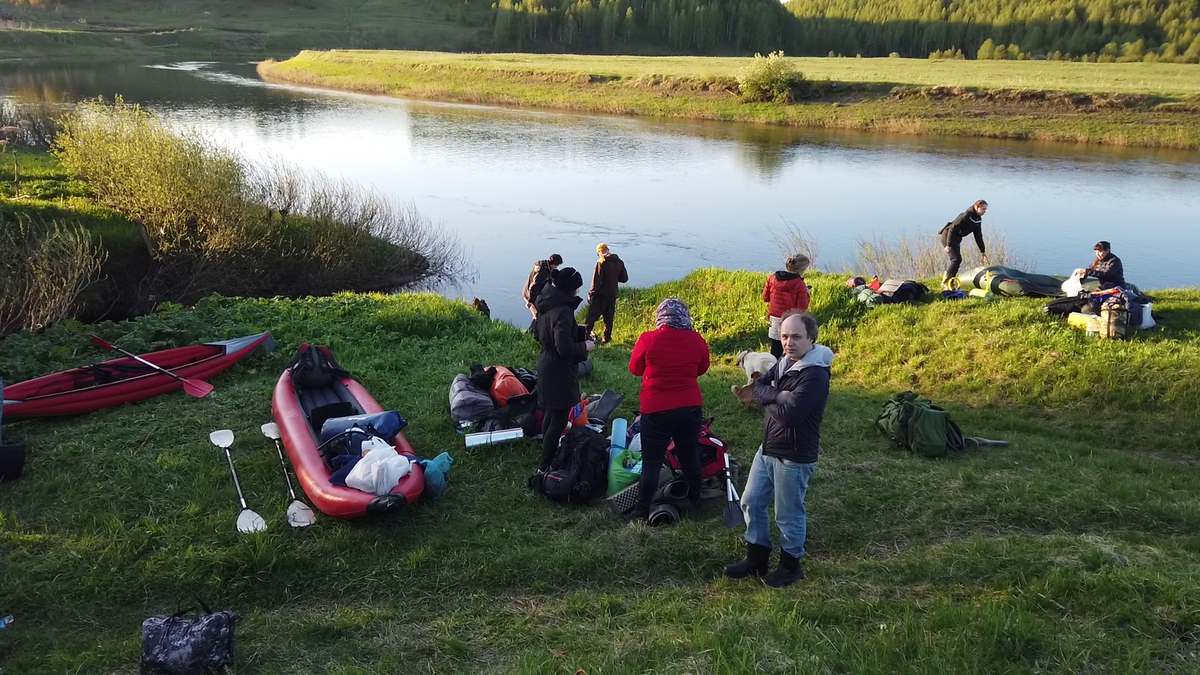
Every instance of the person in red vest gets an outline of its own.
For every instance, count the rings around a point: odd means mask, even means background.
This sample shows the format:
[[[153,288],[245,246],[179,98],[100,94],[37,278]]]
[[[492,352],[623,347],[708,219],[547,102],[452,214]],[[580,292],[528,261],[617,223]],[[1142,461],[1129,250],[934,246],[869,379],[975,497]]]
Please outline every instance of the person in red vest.
[[[644,519],[649,515],[650,500],[658,488],[659,473],[671,440],[675,442],[675,455],[679,461],[689,489],[689,499],[694,503],[700,497],[702,474],[697,445],[702,425],[702,395],[697,381],[710,367],[710,350],[703,337],[694,330],[687,305],[676,298],[667,298],[659,304],[656,313],[656,329],[642,333],[634,347],[629,364],[630,372],[642,378],[639,408],[641,416],[642,468],[639,486],[639,500],[628,516],[632,519]]]
[[[763,291],[763,301],[769,303],[768,312],[769,329],[768,334],[771,344],[771,353],[778,359],[783,355],[783,348],[780,336],[780,326],[784,315],[789,312],[806,312],[810,304],[809,290],[803,276],[811,264],[810,257],[798,253],[785,259],[785,270],[777,271],[769,277]]]

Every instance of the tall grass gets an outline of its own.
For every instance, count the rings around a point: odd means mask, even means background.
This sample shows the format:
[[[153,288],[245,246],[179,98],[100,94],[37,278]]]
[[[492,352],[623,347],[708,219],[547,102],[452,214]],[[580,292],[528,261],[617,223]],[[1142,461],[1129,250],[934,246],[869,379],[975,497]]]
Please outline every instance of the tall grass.
[[[4,138],[12,143],[43,149],[48,149],[61,128],[60,117],[66,110],[62,105],[44,100],[20,102],[9,99],[0,99],[0,129],[5,129]]]
[[[935,234],[923,235],[907,234],[895,239],[882,235],[858,238],[855,243],[855,259],[851,262],[845,262],[841,271],[854,275],[876,275],[882,279],[911,279],[918,280],[941,276],[947,265],[947,255]],[[1034,261],[1025,259],[1009,250],[1005,234],[1001,233],[985,233],[985,241],[989,262],[996,265],[1003,265],[1029,272],[1034,271]],[[973,239],[963,240],[961,249],[963,257],[962,269],[967,270],[984,264]]]
[[[85,287],[96,278],[105,255],[86,230],[79,226],[50,221],[44,221],[0,213],[0,335],[26,330],[36,330],[61,321],[73,312]]]
[[[100,99],[82,103],[65,116],[52,150],[69,173],[83,180],[99,202],[122,213],[138,224],[147,253],[157,262],[153,272],[144,283],[145,295],[159,301],[189,302],[216,291],[227,295],[288,296],[325,295],[343,290],[387,291],[456,277],[466,265],[454,237],[436,229],[412,209],[394,205],[376,193],[320,175],[309,175],[278,161],[264,167],[253,167],[233,151],[210,142],[196,131],[177,131],[148,111],[118,99],[110,104]]]

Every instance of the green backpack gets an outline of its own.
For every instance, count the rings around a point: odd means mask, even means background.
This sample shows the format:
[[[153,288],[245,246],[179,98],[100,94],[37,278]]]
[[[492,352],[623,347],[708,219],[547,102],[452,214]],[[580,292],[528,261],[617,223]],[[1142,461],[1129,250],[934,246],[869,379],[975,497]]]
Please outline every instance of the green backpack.
[[[925,399],[920,399],[912,392],[904,392],[894,396],[885,405],[875,421],[877,428],[894,442],[915,453],[928,457],[939,457],[950,451],[961,451],[964,447],[964,440],[961,430],[946,410]]]

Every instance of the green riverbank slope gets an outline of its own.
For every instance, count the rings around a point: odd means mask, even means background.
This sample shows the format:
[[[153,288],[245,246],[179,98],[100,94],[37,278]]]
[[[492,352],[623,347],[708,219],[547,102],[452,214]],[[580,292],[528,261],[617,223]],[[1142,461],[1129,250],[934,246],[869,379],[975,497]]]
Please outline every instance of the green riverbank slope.
[[[1042,301],[944,302],[861,310],[836,276],[813,274],[813,311],[822,323],[821,340],[837,351],[820,468],[811,485],[808,579],[785,591],[721,579],[721,566],[741,555],[739,532],[720,527],[722,505],[714,500],[677,528],[657,530],[617,521],[605,508],[569,508],[539,500],[524,486],[540,451],[529,441],[466,451],[447,413],[448,382],[472,362],[535,366],[538,347],[525,333],[434,295],[344,295],[306,300],[211,299],[123,324],[69,324],[0,341],[0,372],[11,382],[101,357],[86,338],[89,331],[136,351],[272,330],[280,343],[274,356],[251,358],[212,380],[217,392],[200,401],[176,394],[75,418],[23,422],[4,429],[32,446],[26,477],[0,486],[0,610],[17,618],[0,636],[0,670],[29,674],[125,672],[138,660],[141,619],[190,605],[193,595],[238,612],[238,672],[641,673],[835,672],[884,673],[1185,672],[1196,669],[1200,617],[1193,594],[1200,581],[1200,462],[1192,385],[1200,360],[1200,291],[1156,290],[1162,326],[1127,342],[1097,341],[1040,312]],[[323,518],[305,531],[286,527],[287,498],[274,448],[257,430],[270,417],[271,388],[300,342],[324,342],[383,404],[403,411],[413,445],[427,457],[448,450],[456,457],[449,490],[440,503],[419,503],[394,519],[349,523]],[[760,274],[702,269],[677,282],[624,291],[618,305],[616,342],[599,350],[586,392],[611,388],[629,395],[618,414],[633,415],[639,383],[625,370],[630,348],[660,299],[675,294],[691,303],[697,327],[710,340],[716,366],[700,381],[715,430],[746,465],[758,443],[762,413],[738,407],[728,388],[745,380],[733,355],[764,343]],[[1012,446],[931,462],[896,451],[872,427],[872,418],[891,393],[910,387],[948,406],[967,433],[1011,440]],[[234,457],[248,501],[271,525],[264,534],[240,536],[233,526],[240,507],[223,456],[206,441],[209,431],[235,430]]]
[[[751,58],[560,56],[517,54],[472,55],[417,52],[340,51],[322,52],[306,51],[287,61],[260,63],[259,72],[265,80],[422,99],[535,107],[587,112],[760,123],[909,134],[950,135],[1192,149],[1200,148],[1200,66],[1183,64],[1094,64],[1066,62],[795,58],[788,61],[810,80],[824,83],[817,97],[793,103],[746,103],[739,101],[737,76]]]

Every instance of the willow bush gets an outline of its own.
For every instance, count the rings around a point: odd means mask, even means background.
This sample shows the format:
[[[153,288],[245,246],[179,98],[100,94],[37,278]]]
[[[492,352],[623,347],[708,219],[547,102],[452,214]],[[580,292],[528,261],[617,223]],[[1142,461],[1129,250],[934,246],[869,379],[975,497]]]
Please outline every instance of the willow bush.
[[[105,254],[83,227],[53,221],[44,221],[5,214],[0,216],[0,335],[27,330],[37,330],[68,318],[75,309],[84,290],[98,275]]]
[[[155,263],[145,294],[153,302],[189,302],[214,292],[229,295],[303,297],[344,291],[387,291],[454,278],[465,266],[455,239],[436,230],[412,209],[396,205],[376,193],[320,175],[311,175],[278,161],[264,167],[254,167],[233,151],[208,141],[196,131],[173,129],[151,112],[118,99],[110,104],[100,99],[82,103],[65,116],[52,150],[68,172],[85,182],[99,202],[126,215],[138,225],[147,251]]]

